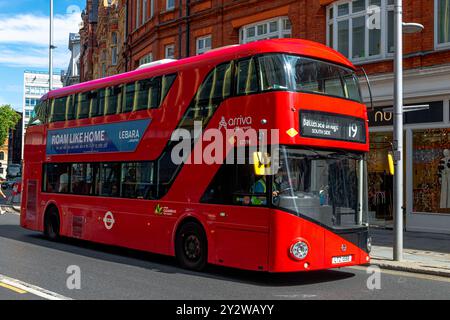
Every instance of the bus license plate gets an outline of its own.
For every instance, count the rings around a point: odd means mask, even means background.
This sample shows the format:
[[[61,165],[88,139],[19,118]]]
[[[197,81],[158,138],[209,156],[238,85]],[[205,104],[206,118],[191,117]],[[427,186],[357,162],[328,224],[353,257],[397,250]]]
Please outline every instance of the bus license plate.
[[[338,264],[347,263],[352,261],[352,256],[350,255],[346,256],[344,256],[332,257],[332,264]]]

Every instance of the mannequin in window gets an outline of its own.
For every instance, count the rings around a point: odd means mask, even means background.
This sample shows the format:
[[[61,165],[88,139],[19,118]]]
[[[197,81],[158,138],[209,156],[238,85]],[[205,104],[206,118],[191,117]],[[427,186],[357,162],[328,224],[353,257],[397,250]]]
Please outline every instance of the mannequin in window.
[[[450,149],[444,149],[443,153],[444,157],[440,160],[438,168],[439,171],[438,174],[441,186],[440,203],[440,208],[450,208]]]

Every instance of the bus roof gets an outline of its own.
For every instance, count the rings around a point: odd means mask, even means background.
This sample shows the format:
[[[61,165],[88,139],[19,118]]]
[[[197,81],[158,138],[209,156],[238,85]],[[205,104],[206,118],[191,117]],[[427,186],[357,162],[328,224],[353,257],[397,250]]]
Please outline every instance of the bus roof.
[[[286,39],[278,39],[264,40],[241,45],[228,46],[212,50],[201,55],[193,56],[159,65],[138,69],[124,73],[85,82],[53,90],[42,97],[41,99],[53,98],[115,85],[144,78],[146,75],[155,76],[179,71],[200,64],[212,64],[216,65],[228,61],[258,54],[279,52],[299,55],[327,61],[355,70],[353,64],[344,56],[338,52],[322,44],[311,41],[299,39],[288,38]]]

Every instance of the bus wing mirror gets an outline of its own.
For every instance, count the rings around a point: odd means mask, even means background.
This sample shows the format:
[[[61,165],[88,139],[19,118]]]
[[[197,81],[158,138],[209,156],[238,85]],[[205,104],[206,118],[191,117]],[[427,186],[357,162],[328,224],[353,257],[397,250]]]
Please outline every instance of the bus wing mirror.
[[[269,154],[268,153],[258,152],[253,152],[253,159],[255,175],[259,176],[268,175],[270,174],[271,170],[271,158]]]
[[[368,89],[371,110],[374,111],[373,97],[372,92],[371,84],[368,76],[364,68],[362,66],[360,69],[366,81]]]
[[[388,166],[390,175],[394,175],[395,171],[394,166],[394,162],[393,155],[390,151],[387,156],[388,160]]]

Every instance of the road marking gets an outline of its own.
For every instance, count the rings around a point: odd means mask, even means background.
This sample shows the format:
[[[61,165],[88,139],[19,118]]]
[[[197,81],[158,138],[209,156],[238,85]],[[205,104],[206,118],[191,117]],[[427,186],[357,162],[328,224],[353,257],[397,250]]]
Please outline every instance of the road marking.
[[[17,290],[22,290],[24,294],[27,292],[34,295],[41,297],[48,300],[72,300],[72,299],[56,293],[28,283],[12,278],[5,276],[0,274],[0,284],[1,286],[12,290],[18,292]]]
[[[450,283],[450,278],[444,277],[442,276],[424,274],[408,272],[406,271],[393,270],[385,269],[381,268],[381,272],[384,273],[392,275],[402,276],[407,277],[420,279],[437,281]],[[359,266],[353,266],[348,268],[353,269],[366,271],[367,267]]]
[[[5,283],[0,282],[0,286],[13,291],[17,293],[22,294],[27,293],[26,291],[15,287],[7,284]]]

